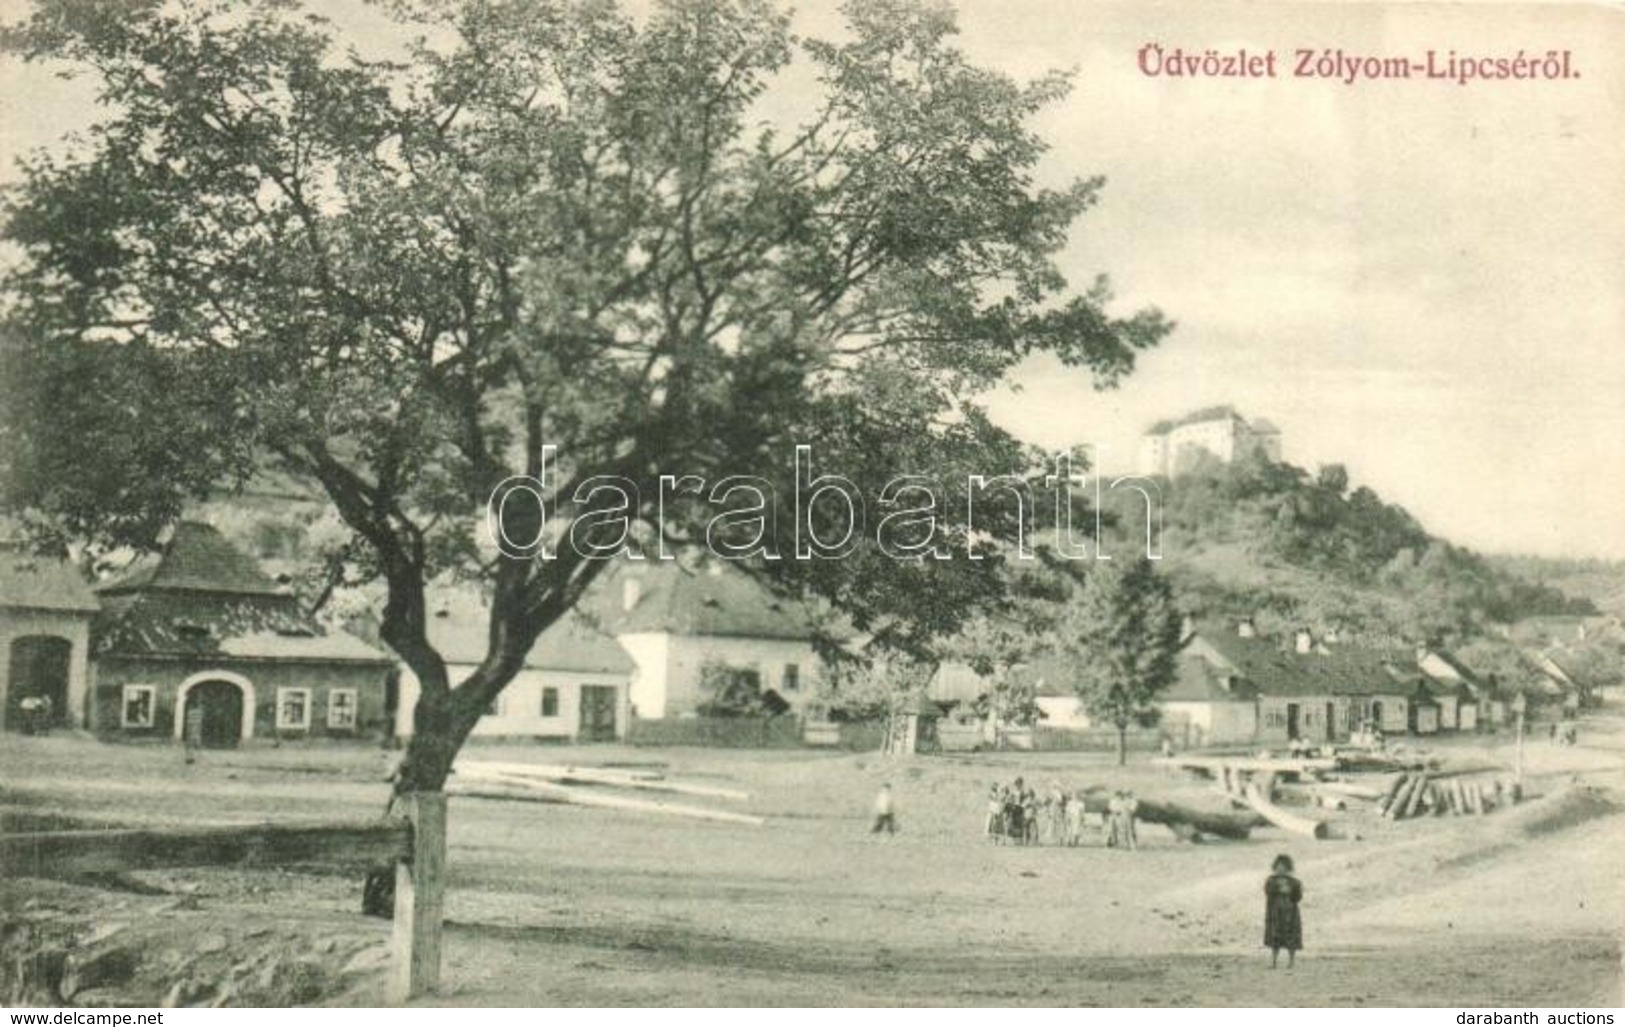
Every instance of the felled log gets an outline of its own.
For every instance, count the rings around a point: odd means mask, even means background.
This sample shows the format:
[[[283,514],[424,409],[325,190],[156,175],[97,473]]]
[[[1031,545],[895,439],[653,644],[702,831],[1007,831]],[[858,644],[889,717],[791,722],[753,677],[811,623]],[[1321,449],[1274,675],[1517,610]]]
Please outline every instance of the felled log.
[[[1428,773],[1424,772],[1418,775],[1416,786],[1413,790],[1405,809],[1404,815],[1407,819],[1414,816],[1420,811],[1422,800],[1425,795],[1429,777]]]
[[[1420,778],[1416,776],[1406,775],[1397,793],[1385,811],[1384,815],[1392,819],[1402,819],[1408,806],[1409,801],[1419,782]]]
[[[572,805],[675,816],[757,826],[765,824],[763,817],[686,805],[666,803],[589,791],[541,781],[525,783],[490,780],[459,782],[454,780],[445,787],[448,794],[490,799]]]
[[[1250,806],[1261,816],[1276,826],[1293,833],[1322,840],[1330,835],[1326,822],[1300,816],[1283,810],[1268,800],[1259,784],[1254,783],[1249,786],[1246,794]]]
[[[1378,804],[1378,814],[1387,815],[1395,802],[1398,795],[1408,778],[1408,774],[1400,773],[1390,782]]]
[[[1234,840],[1247,840],[1253,827],[1263,826],[1268,821],[1252,812],[1208,812],[1194,809],[1174,803],[1137,796],[1136,820],[1165,825],[1177,835],[1188,839],[1190,830]],[[1108,812],[1109,793],[1102,788],[1090,788],[1083,793],[1084,808],[1086,812],[1100,814]]]

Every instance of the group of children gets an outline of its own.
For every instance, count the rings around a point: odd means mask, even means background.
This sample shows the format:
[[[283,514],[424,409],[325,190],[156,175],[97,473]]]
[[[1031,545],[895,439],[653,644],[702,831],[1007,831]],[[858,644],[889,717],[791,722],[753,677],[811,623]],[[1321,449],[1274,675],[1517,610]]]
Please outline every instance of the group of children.
[[[1120,790],[1110,795],[1104,812],[1088,812],[1083,793],[1069,793],[1054,783],[1042,794],[1018,776],[1011,785],[992,784],[989,791],[985,835],[994,844],[1077,846],[1083,844],[1085,827],[1100,829],[1106,846],[1137,850],[1136,816],[1139,805],[1132,792]]]

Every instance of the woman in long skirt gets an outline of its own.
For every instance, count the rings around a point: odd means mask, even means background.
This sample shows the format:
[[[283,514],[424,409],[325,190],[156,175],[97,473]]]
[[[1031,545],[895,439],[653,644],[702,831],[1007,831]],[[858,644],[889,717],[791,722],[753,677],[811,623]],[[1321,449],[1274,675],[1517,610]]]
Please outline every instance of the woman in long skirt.
[[[1301,884],[1294,875],[1293,862],[1289,856],[1283,854],[1277,856],[1272,865],[1272,872],[1265,882],[1266,908],[1264,944],[1272,950],[1271,967],[1276,967],[1280,950],[1288,951],[1288,967],[1293,966],[1296,952],[1302,948],[1302,928],[1299,907],[1303,892]]]

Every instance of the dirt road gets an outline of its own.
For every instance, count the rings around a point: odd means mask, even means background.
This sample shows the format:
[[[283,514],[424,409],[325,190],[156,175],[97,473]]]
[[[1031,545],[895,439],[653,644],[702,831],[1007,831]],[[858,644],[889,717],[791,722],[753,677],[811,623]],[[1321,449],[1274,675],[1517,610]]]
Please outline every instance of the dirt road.
[[[1604,717],[1575,748],[1529,747],[1533,791],[1595,786],[1601,807],[1547,824],[1523,810],[1484,817],[1392,822],[1347,815],[1353,839],[1319,843],[1260,829],[1251,842],[1192,845],[1147,825],[1139,854],[1100,848],[1017,848],[989,845],[979,834],[988,782],[1022,776],[1043,786],[1121,785],[1219,808],[1223,801],[1210,787],[1143,766],[1121,770],[1092,755],[1036,754],[893,761],[849,754],[529,748],[480,749],[482,758],[659,763],[675,774],[750,790],[744,809],[770,818],[763,828],[464,798],[453,801],[444,1004],[553,1005],[997,1004],[1084,1005],[1618,1005],[1621,1000],[1620,926],[1625,923],[1625,815],[1603,815],[1625,781],[1617,722]],[[3,888],[13,914],[27,902],[33,916],[110,915],[144,943],[156,971],[206,977],[253,947],[281,946],[311,965],[301,992],[277,992],[270,969],[256,1001],[375,1003],[380,994],[385,926],[356,917],[356,881],[344,876],[203,872],[142,877],[166,894],[106,893],[64,886]],[[366,814],[380,808],[382,756],[362,749],[282,749],[213,755],[189,769],[170,751],[48,738],[8,747],[0,759],[0,806],[152,822]],[[1276,851],[1293,854],[1305,885],[1306,949],[1296,969],[1271,971],[1260,942],[1263,878]],[[893,783],[903,832],[894,837],[870,835],[866,810],[881,781]],[[1501,759],[1508,748],[1472,746],[1457,754]]]

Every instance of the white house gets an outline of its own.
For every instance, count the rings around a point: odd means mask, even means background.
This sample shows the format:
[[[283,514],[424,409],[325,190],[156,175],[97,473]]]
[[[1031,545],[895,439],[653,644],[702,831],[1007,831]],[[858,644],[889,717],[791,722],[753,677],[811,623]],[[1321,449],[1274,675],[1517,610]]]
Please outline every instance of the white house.
[[[89,653],[91,624],[100,607],[88,584],[66,563],[29,555],[20,549],[0,548],[0,712],[0,725],[11,731],[24,726],[23,701],[30,698],[50,699],[50,723],[82,727],[91,726],[93,709],[88,699],[90,674]]]
[[[693,715],[700,705],[713,698],[704,679],[707,666],[746,671],[764,694],[772,691],[793,710],[806,706],[823,674],[823,664],[812,644],[815,634],[807,611],[772,594],[764,585],[728,564],[712,563],[693,569],[676,561],[623,562],[604,580],[592,606],[638,668],[631,689],[631,705],[637,718],[652,719]]]
[[[625,737],[630,716],[630,690],[636,664],[614,639],[575,614],[570,614],[544,632],[528,654],[525,665],[472,730],[475,737],[585,741],[612,741]],[[488,611],[476,597],[443,597],[429,625],[428,638],[445,659],[454,686],[470,676],[487,651]],[[412,735],[412,719],[421,687],[414,673],[403,665],[395,714],[397,735]]]

